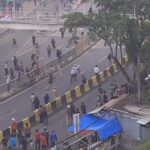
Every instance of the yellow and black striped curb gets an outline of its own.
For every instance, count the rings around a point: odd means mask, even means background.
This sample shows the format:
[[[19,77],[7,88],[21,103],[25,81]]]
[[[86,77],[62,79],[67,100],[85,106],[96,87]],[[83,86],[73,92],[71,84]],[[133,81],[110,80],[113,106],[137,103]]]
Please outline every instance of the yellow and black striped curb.
[[[72,103],[72,102],[77,100],[82,96],[89,92],[90,91],[98,85],[104,81],[105,81],[111,77],[113,75],[119,71],[119,69],[116,63],[114,63],[109,67],[104,70],[104,71],[97,75],[92,76],[85,84],[80,84],[82,85],[77,86],[72,90],[67,92],[62,96],[61,97],[57,97],[54,101],[51,102],[46,105],[45,104],[46,108],[48,114],[52,114],[55,111],[68,104]],[[38,122],[40,121],[40,114],[38,109],[34,111],[32,116],[29,117],[24,119],[20,122],[18,124],[18,129],[23,129],[26,123],[31,124],[29,125],[33,126]],[[2,140],[3,136],[9,136],[11,132],[10,129],[11,128],[8,128],[0,132],[0,141]],[[125,67],[128,63],[128,57],[126,56],[124,57],[123,58],[123,64]]]

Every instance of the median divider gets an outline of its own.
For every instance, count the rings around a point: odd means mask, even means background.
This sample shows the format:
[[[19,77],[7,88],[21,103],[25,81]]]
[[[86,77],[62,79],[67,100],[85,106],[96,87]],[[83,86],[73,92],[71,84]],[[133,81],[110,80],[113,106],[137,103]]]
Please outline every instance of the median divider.
[[[72,103],[73,102],[77,100],[81,97],[85,95],[85,94],[89,92],[100,84],[102,83],[111,77],[116,73],[119,71],[118,65],[114,63],[109,67],[104,70],[104,71],[97,75],[92,76],[90,79],[88,79],[86,83],[75,87],[73,90],[67,92],[63,95],[60,97],[58,97],[53,101],[45,105],[47,112],[50,115],[59,110],[65,106]],[[18,124],[18,129],[23,129],[26,123],[27,123],[32,126],[31,127],[35,125],[35,124],[40,122],[40,113],[38,109],[34,111],[32,116],[29,117],[24,119],[20,122]],[[10,128],[8,128],[0,132],[0,141],[2,140],[3,136],[9,136],[11,133]],[[126,55],[123,59],[123,64],[125,67],[128,63],[128,58]]]

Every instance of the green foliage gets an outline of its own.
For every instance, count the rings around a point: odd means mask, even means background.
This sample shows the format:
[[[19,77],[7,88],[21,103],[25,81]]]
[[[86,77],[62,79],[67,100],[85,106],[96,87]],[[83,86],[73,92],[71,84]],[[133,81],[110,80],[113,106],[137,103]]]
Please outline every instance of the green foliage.
[[[89,16],[87,16],[81,13],[76,13],[72,14],[69,14],[65,16],[67,19],[64,24],[64,27],[67,28],[71,29],[74,28],[80,27],[84,27],[88,26],[88,25],[90,21],[90,20]]]
[[[150,141],[148,142],[147,142],[141,145],[137,148],[134,150],[150,150]]]
[[[144,96],[144,100],[150,101],[150,89],[146,90],[145,89]],[[149,142],[149,144],[150,144],[150,143]]]

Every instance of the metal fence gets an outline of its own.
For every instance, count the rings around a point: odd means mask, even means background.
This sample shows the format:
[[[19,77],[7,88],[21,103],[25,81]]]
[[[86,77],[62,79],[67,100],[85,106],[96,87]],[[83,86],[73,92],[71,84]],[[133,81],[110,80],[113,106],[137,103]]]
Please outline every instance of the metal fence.
[[[42,79],[48,76],[49,72],[55,72],[65,65],[67,63],[71,61],[76,58],[79,54],[83,53],[93,42],[89,42],[89,38],[87,37],[84,39],[79,43],[72,48],[65,51],[65,52],[62,56],[60,60],[57,58],[49,61],[44,64],[38,65],[40,66],[36,68],[31,70],[30,72],[24,74],[19,77],[12,80],[8,83],[1,84],[0,87],[0,97],[1,99],[8,96],[8,95],[28,87],[32,85]]]
[[[96,131],[92,131],[88,134],[84,135],[77,135],[70,139],[65,141],[62,143],[57,144],[57,149],[60,150],[87,150],[104,149],[111,150],[115,148],[119,145],[119,142],[120,134],[117,134],[111,137],[104,141],[100,141]]]

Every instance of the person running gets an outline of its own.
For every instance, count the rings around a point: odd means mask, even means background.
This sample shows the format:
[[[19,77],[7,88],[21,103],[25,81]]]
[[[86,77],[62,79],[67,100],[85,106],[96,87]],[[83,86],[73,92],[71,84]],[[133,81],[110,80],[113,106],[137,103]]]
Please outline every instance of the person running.
[[[12,41],[12,45],[13,49],[15,46],[17,49],[17,42],[15,38],[13,38]]]
[[[36,38],[34,34],[32,37],[32,42],[33,46],[35,46],[36,40]]]
[[[98,75],[100,72],[100,70],[98,66],[96,65],[95,64],[94,71],[95,75]]]
[[[52,46],[48,45],[47,50],[47,54],[50,59],[51,56],[51,47]]]
[[[5,76],[9,75],[8,74],[8,70],[9,70],[8,66],[8,62],[6,60],[4,66]]]
[[[81,109],[82,115],[86,114],[86,107],[83,101],[81,104]]]
[[[56,48],[55,40],[52,38],[51,43],[54,51]]]

